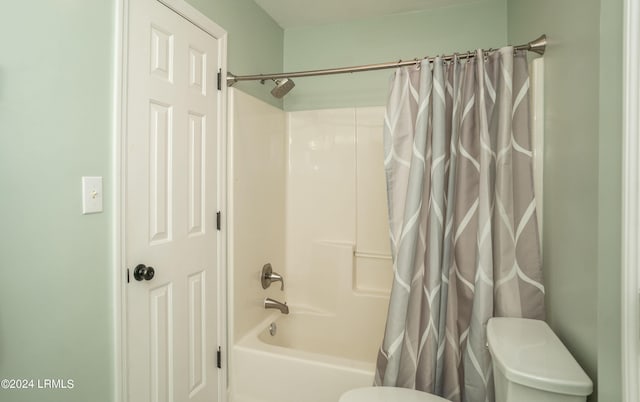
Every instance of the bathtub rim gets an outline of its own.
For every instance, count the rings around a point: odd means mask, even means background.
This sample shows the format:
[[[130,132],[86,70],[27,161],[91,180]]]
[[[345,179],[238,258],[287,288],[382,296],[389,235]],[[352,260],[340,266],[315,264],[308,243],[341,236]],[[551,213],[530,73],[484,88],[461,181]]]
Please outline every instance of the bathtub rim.
[[[280,346],[269,344],[264,342],[259,338],[259,334],[268,329],[271,322],[276,322],[283,316],[277,312],[273,312],[234,343],[233,348],[241,350],[250,351],[263,355],[272,355],[274,354],[283,359],[298,362],[307,362],[311,361],[323,367],[335,369],[347,369],[355,371],[361,374],[370,374],[373,382],[376,364],[347,358]],[[300,315],[330,317],[335,315],[319,310],[305,309],[301,309],[291,314],[294,315]]]

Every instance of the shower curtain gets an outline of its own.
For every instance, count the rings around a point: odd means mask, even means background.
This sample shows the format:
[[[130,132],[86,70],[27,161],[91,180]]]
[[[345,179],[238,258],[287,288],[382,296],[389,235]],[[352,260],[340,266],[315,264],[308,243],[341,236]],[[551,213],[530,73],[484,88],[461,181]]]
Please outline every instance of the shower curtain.
[[[535,206],[529,124],[528,76],[526,53],[514,53],[512,46],[487,54],[478,49],[475,58],[465,61],[457,59],[447,62],[438,57],[431,66],[426,60],[418,66],[399,68],[393,77],[385,119],[384,145],[394,277],[384,338],[378,357],[375,384],[411,388],[437,394],[453,401],[494,401],[491,360],[486,344],[486,323],[492,315],[544,319],[544,293]]]

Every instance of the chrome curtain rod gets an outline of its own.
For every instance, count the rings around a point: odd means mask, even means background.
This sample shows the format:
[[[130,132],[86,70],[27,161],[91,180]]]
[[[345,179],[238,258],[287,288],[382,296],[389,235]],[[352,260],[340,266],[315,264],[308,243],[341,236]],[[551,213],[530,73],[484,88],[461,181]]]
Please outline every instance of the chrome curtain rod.
[[[402,61],[356,66],[327,69],[282,73],[250,75],[236,75],[229,73],[227,75],[227,85],[231,86],[240,81],[253,81],[258,80],[262,81],[275,79],[288,78],[305,77],[327,75],[350,73],[395,68],[403,66],[413,65],[425,59],[432,63],[436,57],[425,57],[427,58]],[[522,45],[514,46],[514,50],[519,51],[531,51],[543,56],[545,51],[547,42],[546,35],[542,34],[539,38]],[[442,56],[441,58],[446,61],[452,60],[456,57],[459,59],[467,59],[475,57],[475,52],[465,52],[465,53]],[[492,52],[498,49],[489,49],[484,52]]]

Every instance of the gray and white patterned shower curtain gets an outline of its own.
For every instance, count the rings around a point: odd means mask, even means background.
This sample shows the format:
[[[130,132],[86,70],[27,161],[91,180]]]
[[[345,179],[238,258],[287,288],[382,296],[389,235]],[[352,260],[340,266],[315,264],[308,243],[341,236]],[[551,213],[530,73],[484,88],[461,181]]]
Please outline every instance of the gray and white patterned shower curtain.
[[[528,76],[526,54],[515,54],[511,46],[487,55],[479,50],[473,60],[445,62],[438,57],[432,65],[425,61],[419,66],[399,68],[394,76],[385,118],[384,145],[390,231],[394,270],[394,278],[384,339],[378,357],[375,384],[412,388],[437,394],[453,401],[494,401],[491,361],[486,344],[486,323],[492,315],[544,319],[544,293],[535,206],[529,121]]]

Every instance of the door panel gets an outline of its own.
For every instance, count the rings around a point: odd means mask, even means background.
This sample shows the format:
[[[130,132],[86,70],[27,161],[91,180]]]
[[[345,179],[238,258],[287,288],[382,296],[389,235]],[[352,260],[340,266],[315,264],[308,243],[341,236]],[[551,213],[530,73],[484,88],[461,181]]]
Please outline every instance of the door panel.
[[[131,0],[129,14],[128,83],[125,228],[127,265],[132,271],[139,263],[153,267],[156,273],[151,280],[135,280],[132,273],[127,289],[128,394],[130,402],[216,401],[219,375],[216,366],[218,311],[216,204],[218,191],[217,155],[218,97],[214,79],[219,67],[218,40],[155,0]]]

